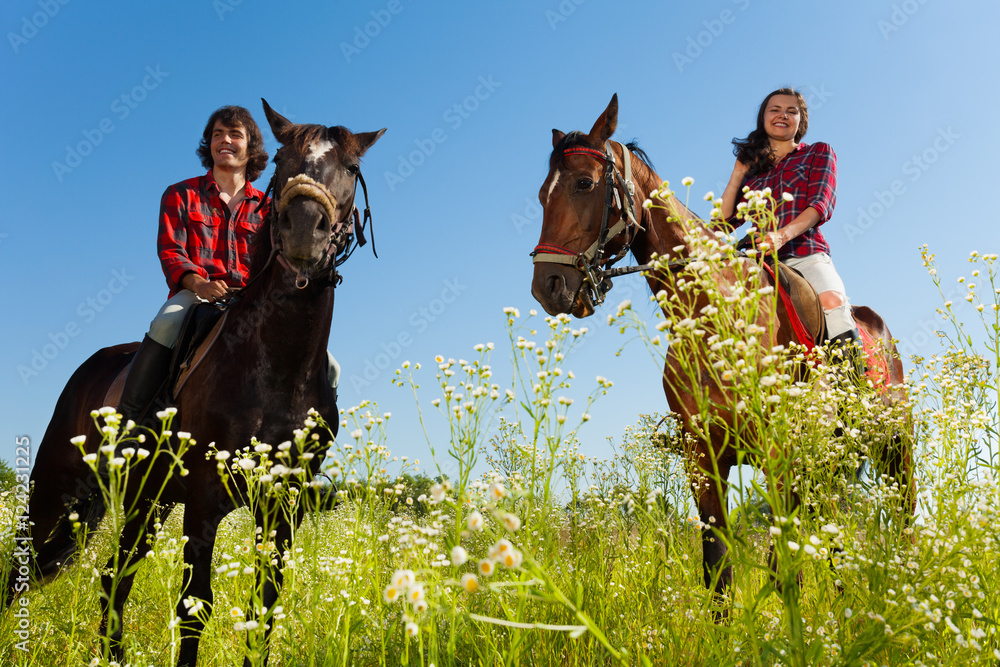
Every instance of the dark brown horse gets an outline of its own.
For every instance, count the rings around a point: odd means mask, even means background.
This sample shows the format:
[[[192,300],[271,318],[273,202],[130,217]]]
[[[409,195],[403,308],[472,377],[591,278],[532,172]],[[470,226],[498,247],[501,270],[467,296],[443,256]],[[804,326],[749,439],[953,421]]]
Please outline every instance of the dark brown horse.
[[[565,133],[554,129],[549,173],[538,194],[544,211],[540,240],[536,249],[532,294],[549,314],[570,313],[578,317],[590,316],[611,287],[610,278],[632,271],[609,266],[631,252],[640,265],[647,265],[653,256],[669,259],[674,267],[682,267],[693,252],[681,220],[696,234],[715,238],[714,233],[672,195],[664,207],[640,208],[632,203],[645,201],[663,183],[636,146],[609,141],[617,124],[618,104],[616,95],[588,133]],[[695,443],[693,457],[700,471],[691,478],[701,522],[712,528],[703,533],[704,583],[721,594],[731,585],[732,571],[726,557],[726,542],[719,538],[727,528],[727,481],[731,467],[739,462],[737,449],[726,445],[726,433],[735,433],[741,421],[733,407],[732,388],[705,367],[700,373],[687,371],[672,348],[667,354],[662,380],[668,404]],[[874,340],[882,342],[890,383],[886,399],[892,403],[905,398],[903,368],[883,319],[867,307],[854,307],[854,319]],[[887,473],[898,481],[903,489],[904,510],[911,516],[915,507],[909,439],[903,437],[881,463]],[[797,342],[788,313],[779,301],[776,308],[764,303],[756,324],[763,328],[762,338],[774,346]],[[749,279],[746,267],[753,260],[734,260],[711,276],[722,292]],[[707,391],[716,420],[705,436],[696,419],[701,415],[695,395]],[[686,312],[696,313],[709,304],[707,294],[674,294]],[[673,289],[662,273],[647,271],[647,281],[654,294],[664,289]],[[670,301],[662,300],[665,315],[669,315]]]
[[[119,541],[118,579],[103,577],[106,600],[102,629],[109,631],[113,656],[121,661],[121,617],[139,555],[135,547],[154,522],[153,504],[184,504],[184,560],[187,565],[181,599],[196,597],[212,612],[211,560],[219,522],[248,496],[246,487],[225,489],[214,458],[205,458],[209,442],[221,451],[233,452],[250,444],[252,438],[275,445],[293,438],[293,430],[301,428],[309,410],[314,408],[335,431],[338,424],[336,398],[327,376],[327,349],[333,312],[337,257],[343,257],[358,220],[354,202],[360,159],[385,130],[355,134],[344,128],[293,124],[262,102],[274,136],[282,145],[275,155],[274,203],[255,240],[254,277],[231,307],[218,340],[184,384],[175,402],[178,411],[172,430],[189,432],[198,442],[182,458],[187,476],[171,475],[161,462],[170,457],[149,457],[155,463],[141,489],[131,482],[142,477],[134,473],[125,492],[125,507],[138,507],[137,518],[126,523]],[[31,568],[40,581],[55,575],[73,556],[77,544],[68,515],[76,511],[80,521],[94,528],[105,512],[95,477],[69,439],[85,433],[87,452],[94,452],[102,440],[89,413],[102,406],[107,392],[122,369],[129,364],[137,345],[131,344],[100,350],[77,370],[62,393],[39,449],[31,477],[33,488],[30,506],[31,535],[36,554]],[[195,666],[203,623],[178,604],[177,614],[182,620],[178,665]],[[272,610],[282,581],[280,568],[258,572],[262,606]],[[273,541],[281,553],[290,541],[293,523],[279,516]],[[288,462],[317,474],[326,447],[319,447],[312,459]],[[266,507],[253,508],[260,527]]]

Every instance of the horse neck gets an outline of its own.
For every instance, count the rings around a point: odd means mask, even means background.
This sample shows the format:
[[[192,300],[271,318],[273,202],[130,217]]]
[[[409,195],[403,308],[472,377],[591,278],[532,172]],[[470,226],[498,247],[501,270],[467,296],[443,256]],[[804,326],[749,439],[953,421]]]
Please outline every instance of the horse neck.
[[[297,369],[316,370],[317,359],[325,356],[331,327],[334,298],[334,287],[314,281],[304,289],[295,288],[295,277],[276,262],[272,262],[248,292],[244,294],[229,317],[229,327],[233,333],[251,344],[244,354],[274,359],[291,374]]]
[[[655,199],[653,208],[643,210],[642,223],[646,230],[639,234],[631,247],[637,262],[643,264],[649,263],[653,255],[673,259],[691,256],[692,250],[688,235],[708,236],[712,233],[705,223],[696,216],[674,196],[670,195],[666,200]],[[661,178],[644,163],[633,157],[634,181],[636,185],[636,203],[652,198],[649,194],[663,183]]]

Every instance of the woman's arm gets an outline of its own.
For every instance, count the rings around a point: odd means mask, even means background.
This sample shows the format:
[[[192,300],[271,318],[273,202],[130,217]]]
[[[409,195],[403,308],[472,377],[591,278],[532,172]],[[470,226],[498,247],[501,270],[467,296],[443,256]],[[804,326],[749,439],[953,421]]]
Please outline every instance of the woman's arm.
[[[803,212],[786,225],[777,230],[770,232],[766,235],[767,243],[771,246],[772,252],[776,252],[784,245],[804,232],[816,225],[821,219],[821,213],[814,208],[808,206]]]
[[[741,188],[749,167],[737,159],[733,170],[722,196],[722,202],[721,211],[723,220],[729,220],[734,214],[736,207],[742,196]]]

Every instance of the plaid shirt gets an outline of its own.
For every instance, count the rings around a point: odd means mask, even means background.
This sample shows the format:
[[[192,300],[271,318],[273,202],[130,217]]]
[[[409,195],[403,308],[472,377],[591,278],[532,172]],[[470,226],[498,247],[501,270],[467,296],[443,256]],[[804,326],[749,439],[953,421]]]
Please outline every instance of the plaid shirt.
[[[188,273],[196,273],[209,281],[222,280],[232,287],[242,287],[250,273],[249,263],[254,237],[268,211],[269,200],[258,213],[254,211],[264,195],[247,181],[245,188],[245,196],[233,214],[221,199],[218,185],[210,169],[206,175],[189,179],[168,187],[162,198],[159,218],[158,253],[171,297],[182,289],[181,280]]]
[[[821,252],[829,254],[830,248],[819,227],[831,217],[836,201],[836,155],[831,147],[824,143],[809,144],[800,143],[797,148],[768,172],[745,180],[743,184],[753,190],[762,190],[767,187],[771,187],[772,195],[778,203],[776,211],[779,227],[787,226],[810,206],[820,214],[819,222],[782,246],[779,251],[779,258],[794,256],[802,257]],[[782,201],[781,197],[786,191],[795,197],[791,202]]]

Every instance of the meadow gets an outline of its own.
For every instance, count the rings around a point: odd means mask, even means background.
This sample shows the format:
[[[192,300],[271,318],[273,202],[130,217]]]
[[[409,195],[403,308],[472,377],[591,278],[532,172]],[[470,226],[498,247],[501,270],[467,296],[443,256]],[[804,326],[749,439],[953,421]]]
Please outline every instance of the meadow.
[[[217,456],[219,474],[248,479],[252,493],[276,500],[277,512],[302,503],[308,509],[290,550],[255,528],[247,510],[236,510],[223,524],[214,557],[214,611],[201,642],[200,665],[260,664],[265,625],[271,628],[269,665],[946,665],[996,665],[1000,658],[1000,561],[997,529],[1000,506],[997,398],[1000,394],[1000,323],[997,255],[971,254],[965,307],[942,302],[940,349],[907,362],[909,403],[888,407],[870,387],[846,386],[835,360],[823,361],[806,377],[794,371],[807,361],[799,349],[771,349],[745,321],[771,292],[749,288],[716,310],[649,322],[648,310],[623,303],[608,318],[612,325],[635,334],[661,359],[665,348],[689,352],[692,369],[702,354],[734,385],[748,424],[780,446],[780,453],[756,451],[735,432],[730,446],[744,448],[747,460],[770,456],[773,464],[734,485],[728,529],[716,537],[728,542],[735,577],[730,596],[718,600],[702,584],[701,534],[714,528],[696,519],[691,499],[689,447],[674,424],[658,415],[639,415],[605,460],[580,454],[581,428],[612,382],[577,378],[571,371],[573,349],[587,334],[566,316],[546,317],[505,309],[510,340],[475,346],[466,359],[438,358],[400,367],[394,381],[420,403],[426,394],[415,385],[438,385],[439,395],[421,409],[422,419],[448,423],[448,441],[429,440],[430,460],[422,464],[392,455],[392,414],[369,402],[341,411],[340,432],[324,465],[330,481],[303,479],[284,457],[331,437],[323,421],[313,414],[289,443],[252,443],[235,457]],[[110,513],[75,563],[50,585],[27,592],[28,637],[18,637],[20,619],[10,610],[0,618],[0,664],[25,666],[104,665],[99,637],[100,575],[113,549],[123,510]],[[148,536],[125,618],[125,647],[130,665],[173,665],[181,620],[175,616],[183,567],[179,509]],[[914,432],[917,517],[911,523],[899,509],[902,487],[872,466],[890,435],[909,428]],[[94,417],[107,425],[108,498],[115,507],[122,480],[144,451],[106,410]],[[286,581],[277,607],[259,609],[254,572],[262,561],[282,568]],[[9,567],[20,494],[9,489],[0,512],[5,569]],[[712,245],[678,279],[677,290],[697,284],[727,252]],[[565,397],[569,385],[593,387],[585,405]],[[419,493],[411,482],[418,469],[438,479]],[[941,288],[933,254],[926,248],[923,259],[931,280]],[[799,494],[800,504],[777,491],[779,479]],[[187,600],[188,614],[206,614],[202,601]],[[511,374],[493,369],[494,359],[510,364]],[[773,572],[766,553],[773,542],[777,563]],[[708,321],[717,339],[703,340]],[[438,476],[446,462],[452,476]]]

